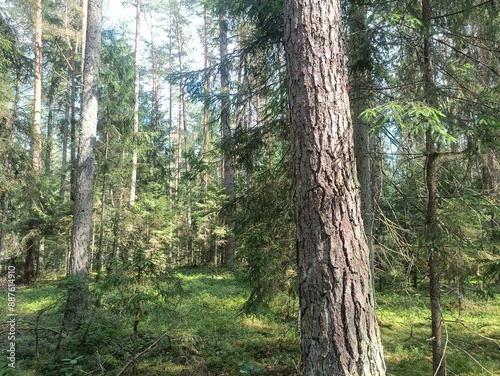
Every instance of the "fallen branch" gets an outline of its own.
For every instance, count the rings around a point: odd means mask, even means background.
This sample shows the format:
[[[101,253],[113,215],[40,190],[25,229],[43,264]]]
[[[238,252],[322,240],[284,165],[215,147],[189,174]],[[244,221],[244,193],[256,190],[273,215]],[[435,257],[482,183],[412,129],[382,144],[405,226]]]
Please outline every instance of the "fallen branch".
[[[137,359],[149,351],[153,348],[164,338],[168,336],[171,340],[173,338],[169,336],[168,335],[167,331],[165,333],[150,345],[144,350],[141,352],[137,354],[123,367],[116,376],[121,376],[129,367],[131,365],[137,361]]]
[[[453,323],[457,323],[461,325],[466,329],[476,335],[482,338],[492,342],[496,344],[499,348],[500,346],[500,340],[493,338],[485,336],[467,326],[463,320],[456,318],[458,319],[452,320],[443,320],[446,322]]]
[[[21,320],[17,322],[20,323],[25,323],[29,325],[32,325],[33,327],[20,328],[16,328],[16,330],[25,330],[32,331],[39,330],[43,330],[52,332],[56,334],[59,334],[59,331],[55,329],[51,328],[43,327],[39,326],[35,323],[29,321]],[[3,331],[0,331],[0,334],[7,333],[7,330]],[[5,322],[2,322],[2,323],[7,325],[9,323]]]

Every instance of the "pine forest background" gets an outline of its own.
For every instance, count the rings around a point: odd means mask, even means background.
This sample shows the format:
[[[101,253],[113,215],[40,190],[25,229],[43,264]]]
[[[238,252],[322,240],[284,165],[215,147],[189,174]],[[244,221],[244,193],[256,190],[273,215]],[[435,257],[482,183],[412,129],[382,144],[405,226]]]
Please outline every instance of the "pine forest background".
[[[2,275],[10,265],[16,267],[20,299],[39,301],[26,317],[20,334],[31,341],[18,343],[20,366],[38,375],[116,373],[134,356],[167,331],[156,354],[169,367],[160,369],[150,358],[142,371],[136,362],[123,373],[161,375],[298,374],[296,250],[286,64],[283,43],[283,5],[281,0],[161,0],[123,1],[123,7],[138,15],[125,26],[113,21],[116,15],[104,13],[98,92],[99,99],[91,248],[91,316],[100,327],[79,328],[73,336],[60,329],[69,263],[82,97],[82,41],[84,0],[42,0],[41,23],[37,22],[37,1],[1,0],[0,7],[0,259]],[[500,6],[495,0],[421,0],[430,6],[429,18],[423,17],[421,1],[342,1],[351,109],[365,230],[372,254],[373,280],[380,310],[379,317],[390,375],[420,375],[414,365],[411,372],[398,370],[408,353],[422,351],[422,367],[429,375],[426,343],[415,343],[414,333],[428,328],[429,263],[428,190],[434,180],[437,220],[433,225],[433,243],[439,247],[440,291],[444,312],[451,312],[449,320],[469,328],[459,313],[474,305],[497,304],[500,290]],[[277,337],[273,345],[238,354],[223,345],[229,333],[184,328],[176,337],[175,323],[183,314],[186,291],[195,291],[204,279],[229,295],[241,287],[241,296],[233,302],[234,320],[282,323],[284,328],[263,328]],[[464,352],[455,349],[456,356],[476,359],[461,375],[498,375],[500,337],[498,310],[484,343]],[[423,321],[404,323],[406,339],[391,337],[399,322],[391,312],[414,303],[413,314],[423,312]],[[198,320],[208,326],[200,307],[217,312],[218,319],[232,321],[216,304],[225,304],[223,293],[217,302],[197,301]],[[41,31],[41,44],[35,43],[37,24]],[[462,366],[450,363],[450,375]],[[116,334],[109,333],[109,325],[116,325]],[[127,317],[113,323],[112,317]]]

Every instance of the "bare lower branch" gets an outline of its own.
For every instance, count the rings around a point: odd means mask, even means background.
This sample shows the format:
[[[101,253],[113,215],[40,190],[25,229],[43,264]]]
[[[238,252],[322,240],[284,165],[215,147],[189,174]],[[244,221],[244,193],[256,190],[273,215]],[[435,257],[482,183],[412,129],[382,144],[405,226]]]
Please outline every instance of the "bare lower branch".
[[[150,345],[144,350],[141,352],[137,354],[123,367],[116,376],[121,376],[128,368],[130,366],[137,361],[137,359],[143,355],[148,352],[158,344],[163,338],[168,337],[171,339],[172,337],[168,336],[168,335],[167,331],[165,333]]]

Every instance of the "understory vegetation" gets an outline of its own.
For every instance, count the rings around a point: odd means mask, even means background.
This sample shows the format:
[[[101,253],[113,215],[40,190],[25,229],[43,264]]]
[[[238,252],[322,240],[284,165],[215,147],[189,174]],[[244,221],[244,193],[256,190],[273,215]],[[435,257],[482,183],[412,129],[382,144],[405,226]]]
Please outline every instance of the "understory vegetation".
[[[292,376],[300,375],[297,300],[287,294],[280,294],[262,309],[249,313],[242,311],[251,291],[238,272],[230,273],[224,269],[206,268],[182,268],[166,272],[164,276],[126,283],[125,279],[112,275],[90,285],[92,306],[82,328],[74,333],[61,328],[67,280],[44,280],[33,286],[20,287],[17,292],[17,368],[13,370],[4,365],[0,372],[4,375],[41,376],[46,375],[195,375],[199,376],[255,374]],[[500,299],[480,300],[473,297],[463,298],[451,292],[441,300],[446,336],[446,366],[450,375],[473,376],[497,375],[500,362],[500,322],[498,318]],[[388,371],[388,375],[427,375],[431,374],[429,315],[425,290],[410,289],[398,290],[397,285],[377,293],[378,314]],[[2,349],[7,347],[5,331],[0,337]],[[0,315],[7,316],[6,305],[1,305]]]

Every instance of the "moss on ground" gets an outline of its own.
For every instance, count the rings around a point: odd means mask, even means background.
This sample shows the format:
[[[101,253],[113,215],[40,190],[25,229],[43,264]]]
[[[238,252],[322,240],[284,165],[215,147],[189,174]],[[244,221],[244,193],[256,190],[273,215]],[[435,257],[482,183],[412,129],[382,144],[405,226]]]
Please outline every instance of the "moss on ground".
[[[175,273],[181,283],[182,291],[171,290],[169,298],[165,300],[155,289],[155,285],[146,283],[132,295],[116,289],[101,291],[99,297],[100,307],[92,310],[87,325],[78,332],[59,335],[65,292],[60,282],[48,281],[33,287],[19,287],[16,296],[18,317],[17,336],[16,371],[6,368],[6,360],[0,364],[0,375],[80,375],[82,371],[115,376],[136,353],[148,348],[163,332],[169,334],[127,370],[127,375],[194,375],[198,376],[255,374],[292,376],[299,375],[299,362],[300,356],[296,314],[297,301],[286,296],[280,296],[259,313],[243,314],[240,309],[251,292],[229,272],[217,273],[210,269],[179,269]],[[442,300],[447,345],[446,364],[450,375],[471,376],[499,375],[500,355],[500,299],[454,301],[450,296]],[[418,292],[403,293],[381,293],[377,294],[378,312],[388,372],[391,376],[418,376],[431,374],[431,348],[429,312],[427,298]],[[7,299],[0,307],[0,316],[7,317]],[[0,338],[0,347],[8,346],[5,329]],[[139,316],[138,331],[134,337],[133,322]],[[61,341],[58,360],[56,355],[57,341]]]

